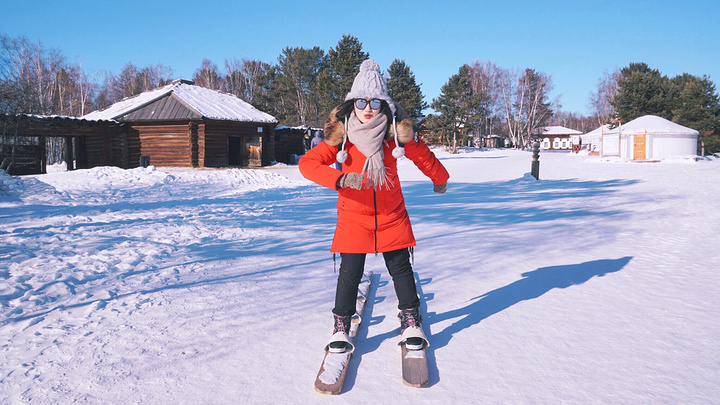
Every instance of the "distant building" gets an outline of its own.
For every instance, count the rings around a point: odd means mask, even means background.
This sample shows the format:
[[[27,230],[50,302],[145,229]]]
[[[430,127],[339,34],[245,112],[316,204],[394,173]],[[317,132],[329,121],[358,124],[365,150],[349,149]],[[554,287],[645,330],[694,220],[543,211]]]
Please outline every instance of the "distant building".
[[[129,167],[127,151],[127,129],[124,124],[114,121],[90,121],[76,117],[60,116],[45,116],[26,114],[0,114],[0,125],[3,129],[3,136],[0,136],[0,169],[12,175],[41,174],[46,172],[49,152],[46,147],[51,140],[62,149],[61,156],[54,156],[65,162],[67,170],[91,168],[98,166],[116,166],[125,168]]]
[[[541,149],[550,150],[573,150],[573,145],[579,145],[580,139],[581,131],[574,130],[560,126],[548,126],[541,129],[538,134]]]
[[[178,80],[166,86],[124,99],[105,109],[93,112],[81,117],[39,116],[27,114],[0,114],[0,120],[5,134],[13,134],[0,138],[0,168],[11,174],[32,174],[45,173],[48,155],[45,145],[47,138],[60,139],[63,146],[62,158],[69,170],[111,165],[124,168],[133,168],[141,165],[201,167],[254,166],[269,165],[274,159],[274,130],[278,120],[235,96],[194,85],[192,81]]]
[[[235,166],[260,166],[270,164],[274,159],[274,142],[273,131],[278,121],[274,117],[257,109],[236,96],[197,86],[190,81],[176,80],[169,85],[122,100],[103,110],[93,112],[81,118],[85,120],[113,120],[127,125],[127,144],[130,166],[139,166],[142,156],[143,162],[158,166],[218,167]]]
[[[604,125],[586,134],[582,135],[583,143],[589,145],[589,150],[592,155],[607,156],[615,156],[625,159],[637,161],[663,160],[669,158],[682,158],[695,157],[697,153],[698,131],[672,122],[658,116],[646,115],[611,129],[608,125]]]

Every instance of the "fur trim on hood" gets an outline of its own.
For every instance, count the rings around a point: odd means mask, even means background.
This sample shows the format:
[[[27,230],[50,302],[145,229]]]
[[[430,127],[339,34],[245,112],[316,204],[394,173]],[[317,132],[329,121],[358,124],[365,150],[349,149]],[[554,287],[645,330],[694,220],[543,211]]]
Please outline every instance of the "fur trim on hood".
[[[337,146],[342,143],[344,135],[344,122],[336,117],[340,105],[332,110],[325,124],[324,133],[324,141],[331,146]],[[403,144],[407,143],[413,140],[414,135],[412,123],[410,116],[400,106],[396,104],[396,120],[399,142]],[[395,134],[391,119],[388,124],[388,128],[386,132],[385,139],[394,138]]]

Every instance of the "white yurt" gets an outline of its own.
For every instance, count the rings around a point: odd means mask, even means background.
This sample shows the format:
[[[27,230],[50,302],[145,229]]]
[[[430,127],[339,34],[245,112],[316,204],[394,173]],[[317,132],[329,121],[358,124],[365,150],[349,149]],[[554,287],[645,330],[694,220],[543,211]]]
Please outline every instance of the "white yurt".
[[[583,144],[591,144],[590,150],[601,156],[618,156],[625,159],[641,161],[656,160],[661,160],[669,158],[685,158],[697,156],[697,145],[698,131],[672,122],[657,116],[645,115],[613,129],[603,126],[582,136]]]
[[[601,139],[602,135],[611,131],[609,124],[605,124],[590,132],[580,135],[582,145],[584,149],[588,150],[591,154],[595,154],[599,155],[601,146]]]

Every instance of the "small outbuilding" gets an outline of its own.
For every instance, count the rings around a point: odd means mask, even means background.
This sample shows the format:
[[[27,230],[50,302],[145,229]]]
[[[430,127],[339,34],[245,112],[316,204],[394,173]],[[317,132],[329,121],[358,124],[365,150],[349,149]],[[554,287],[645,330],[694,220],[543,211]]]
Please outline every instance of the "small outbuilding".
[[[505,146],[503,140],[503,138],[499,135],[492,134],[486,135],[481,137],[481,142],[480,146],[490,148],[501,148]]]
[[[274,159],[274,131],[277,121],[273,116],[259,110],[236,96],[194,85],[192,81],[176,80],[169,85],[122,100],[103,110],[93,112],[82,117],[83,121],[110,120],[125,124],[127,132],[127,154],[131,167],[137,167],[141,163],[159,166],[215,167],[238,166],[260,166],[270,164]]]
[[[573,145],[579,146],[581,131],[571,129],[560,126],[549,126],[542,128],[538,135],[540,142],[540,148],[547,150],[574,150]]]
[[[699,132],[695,130],[672,122],[664,118],[652,115],[646,115],[611,129],[607,124],[582,136],[583,141],[591,144],[590,151],[602,156],[617,156],[625,159],[637,161],[652,161],[670,158],[687,158],[697,156],[697,141]]]
[[[39,174],[45,173],[49,161],[64,161],[68,170],[89,168],[109,165],[127,168],[128,164],[126,128],[124,124],[110,120],[88,120],[65,116],[45,116],[26,114],[0,114],[0,169],[12,175]],[[57,147],[60,146],[59,157]]]
[[[323,129],[303,126],[289,127],[291,126],[279,126],[275,128],[275,157],[276,161],[288,164],[297,164],[297,157],[304,155],[311,147],[312,138],[317,134],[323,135]]]

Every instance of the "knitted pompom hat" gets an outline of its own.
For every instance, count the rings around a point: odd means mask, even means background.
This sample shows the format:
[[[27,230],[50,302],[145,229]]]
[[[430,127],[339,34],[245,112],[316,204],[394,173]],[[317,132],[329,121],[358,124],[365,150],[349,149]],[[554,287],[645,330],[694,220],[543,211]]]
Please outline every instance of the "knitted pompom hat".
[[[369,100],[375,98],[385,100],[389,105],[394,115],[395,107],[391,98],[389,97],[386,83],[380,72],[379,65],[373,60],[364,60],[360,66],[359,72],[355,78],[350,92],[346,95],[345,100],[360,98],[368,99]]]
[[[371,99],[375,98],[385,100],[388,104],[392,113],[392,124],[395,134],[396,147],[392,150],[392,155],[397,159],[401,158],[404,154],[404,147],[399,144],[396,120],[396,108],[392,100],[388,94],[388,89],[385,81],[380,72],[379,65],[373,60],[364,60],[360,66],[359,72],[355,78],[350,92],[345,96],[345,101],[358,98]],[[337,154],[336,159],[339,163],[344,163],[347,158],[347,153],[345,147],[347,140],[347,135],[348,125],[346,116],[345,123],[345,134],[340,149]]]

